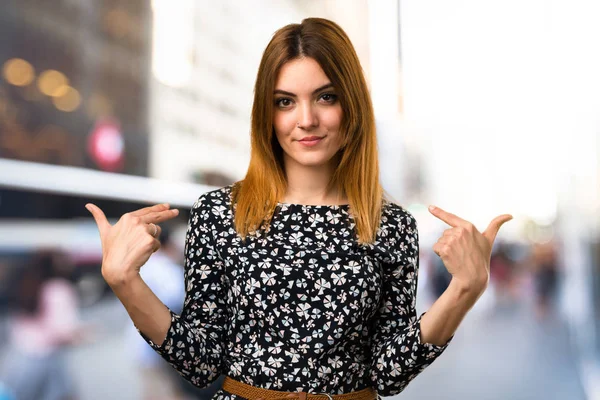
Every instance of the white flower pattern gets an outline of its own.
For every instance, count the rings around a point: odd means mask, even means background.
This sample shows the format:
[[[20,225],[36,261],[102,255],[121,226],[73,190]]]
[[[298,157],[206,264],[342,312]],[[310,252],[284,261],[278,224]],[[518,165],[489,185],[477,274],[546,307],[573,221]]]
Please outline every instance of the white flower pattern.
[[[397,394],[444,351],[448,344],[437,346],[420,342],[420,319],[415,312],[418,263],[418,236],[415,218],[400,206],[384,200],[380,227],[374,244],[362,245],[357,242],[349,206],[311,206],[279,203],[273,215],[270,230],[242,241],[233,228],[233,211],[231,207],[231,185],[202,195],[192,207],[186,236],[185,251],[186,298],[181,316],[171,312],[171,326],[163,343],[155,344],[142,334],[145,340],[185,378],[198,387],[205,387],[223,373],[251,385],[276,390],[339,394],[372,387],[383,397]],[[214,396],[214,400],[236,400],[240,397],[220,390]]]

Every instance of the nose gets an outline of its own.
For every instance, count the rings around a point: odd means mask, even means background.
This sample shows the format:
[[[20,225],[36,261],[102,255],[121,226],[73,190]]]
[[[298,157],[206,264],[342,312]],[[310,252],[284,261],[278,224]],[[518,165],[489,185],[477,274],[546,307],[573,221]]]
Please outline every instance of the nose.
[[[298,118],[297,127],[303,129],[310,129],[316,127],[318,124],[318,116],[316,110],[310,102],[302,104],[297,108],[298,112]]]

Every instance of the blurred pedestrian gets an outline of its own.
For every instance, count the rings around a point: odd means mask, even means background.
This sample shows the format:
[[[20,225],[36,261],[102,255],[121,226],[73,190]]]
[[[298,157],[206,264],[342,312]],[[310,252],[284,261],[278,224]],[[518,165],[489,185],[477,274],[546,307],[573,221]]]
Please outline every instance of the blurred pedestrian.
[[[516,290],[514,270],[515,270],[515,263],[511,258],[509,252],[509,244],[503,241],[499,241],[493,250],[490,261],[490,277],[494,292],[494,307],[496,311],[509,310],[514,306],[517,299],[518,294]]]
[[[538,319],[543,320],[552,316],[555,310],[558,290],[559,274],[558,253],[556,244],[553,240],[546,243],[534,245],[534,261],[533,270],[535,294],[535,309]]]
[[[76,390],[68,370],[65,358],[65,351],[69,346],[82,342],[88,330],[79,322],[78,311],[78,295],[73,284],[69,279],[72,267],[67,257],[61,252],[52,250],[43,250],[34,254],[28,265],[23,266],[13,292],[9,322],[10,337],[8,354],[4,360],[1,378],[15,395],[18,400],[63,400],[76,398]]]

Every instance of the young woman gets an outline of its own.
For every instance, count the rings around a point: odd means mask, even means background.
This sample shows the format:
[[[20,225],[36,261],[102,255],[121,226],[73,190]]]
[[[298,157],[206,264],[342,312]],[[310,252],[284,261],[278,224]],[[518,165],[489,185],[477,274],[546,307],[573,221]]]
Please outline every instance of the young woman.
[[[136,326],[148,343],[186,378],[199,387],[206,386],[221,374],[228,375],[216,399],[274,399],[291,397],[366,399],[397,394],[444,351],[456,328],[488,284],[490,249],[500,226],[511,218],[508,214],[496,218],[482,235],[468,222],[435,207],[431,212],[452,226],[433,247],[453,277],[451,284],[427,313],[417,317],[415,309],[418,268],[418,234],[415,220],[404,208],[385,199],[380,185],[374,118],[368,90],[355,50],[343,30],[330,20],[310,18],[277,31],[263,54],[256,81],[251,130],[252,154],[246,178],[234,185],[203,194],[193,206],[186,237],[186,297],[182,313],[178,316],[161,303],[140,278],[139,270],[158,246],[159,223],[178,215],[165,203],[126,214],[111,227],[99,207],[87,205],[98,224],[104,251],[103,275],[125,307]]]

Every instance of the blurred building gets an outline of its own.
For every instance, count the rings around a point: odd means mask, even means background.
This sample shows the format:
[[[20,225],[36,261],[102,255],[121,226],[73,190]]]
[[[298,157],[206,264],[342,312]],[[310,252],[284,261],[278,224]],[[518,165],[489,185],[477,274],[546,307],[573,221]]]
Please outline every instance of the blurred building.
[[[21,160],[96,169],[145,176],[147,171],[148,125],[148,79],[151,31],[150,7],[147,1],[141,0],[123,2],[114,0],[41,2],[33,0],[3,1],[0,5],[0,33],[3,39],[0,49],[0,64],[2,68],[0,87],[0,157]]]
[[[48,2],[29,0],[0,2],[0,69],[0,158],[145,176],[148,170],[148,80],[151,50],[151,16],[149,3],[143,0],[127,1],[106,0],[94,1],[76,1],[64,0]],[[40,193],[19,191],[3,188],[0,193],[5,206],[0,214],[5,217],[69,217],[73,206],[62,198],[47,196],[42,199]],[[10,205],[27,205],[27,207],[6,207]]]
[[[600,58],[596,50],[600,44],[600,3],[593,0],[506,3],[466,1],[459,4],[439,0],[424,2],[400,2],[403,64],[404,120],[408,129],[402,134],[418,145],[424,161],[428,185],[421,201],[438,205],[471,221],[482,231],[496,214],[511,213],[515,218],[501,228],[500,236],[529,243],[557,242],[561,250],[560,311],[569,324],[572,343],[578,354],[583,377],[598,386],[600,370],[600,264],[598,254],[600,239],[600,126],[598,116],[600,105]]]

